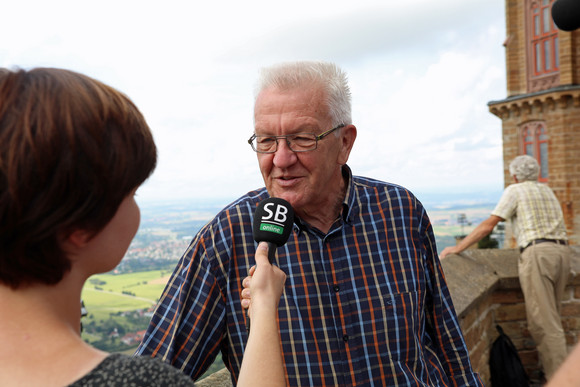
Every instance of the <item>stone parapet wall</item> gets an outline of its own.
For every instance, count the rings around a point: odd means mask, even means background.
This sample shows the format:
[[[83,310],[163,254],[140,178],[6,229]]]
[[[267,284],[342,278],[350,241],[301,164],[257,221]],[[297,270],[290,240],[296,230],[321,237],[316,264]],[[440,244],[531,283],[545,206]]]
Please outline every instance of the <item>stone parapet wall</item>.
[[[232,384],[229,371],[225,368],[213,374],[208,376],[200,381],[195,383],[195,387],[232,387]]]
[[[499,324],[511,339],[518,350],[526,371],[532,380],[540,380],[540,366],[534,340],[527,329],[524,299],[520,288],[517,269],[518,251],[514,249],[491,249],[489,250],[467,250],[460,255],[451,255],[443,261],[447,281],[463,331],[473,366],[480,374],[486,385],[490,385],[489,356],[492,343],[498,336],[496,325]],[[562,307],[562,320],[570,350],[577,342],[580,332],[580,246],[573,246],[574,253],[569,281]]]

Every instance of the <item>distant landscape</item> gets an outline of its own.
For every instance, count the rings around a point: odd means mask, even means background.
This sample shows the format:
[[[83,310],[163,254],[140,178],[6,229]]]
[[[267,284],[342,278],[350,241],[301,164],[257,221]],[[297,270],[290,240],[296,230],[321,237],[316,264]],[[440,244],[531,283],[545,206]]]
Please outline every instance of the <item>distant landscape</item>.
[[[108,273],[92,276],[86,284],[82,296],[87,315],[82,319],[83,327],[82,338],[98,348],[111,352],[133,353],[142,338],[157,302],[173,269],[192,238],[228,201],[207,200],[205,201],[184,201],[176,202],[140,203],[142,218],[140,228],[125,257],[116,269]],[[432,223],[439,252],[446,246],[454,245],[456,236],[468,233],[491,213],[494,203],[460,201],[456,204],[442,203],[432,203],[424,201]],[[211,373],[224,366],[220,356],[207,373]]]

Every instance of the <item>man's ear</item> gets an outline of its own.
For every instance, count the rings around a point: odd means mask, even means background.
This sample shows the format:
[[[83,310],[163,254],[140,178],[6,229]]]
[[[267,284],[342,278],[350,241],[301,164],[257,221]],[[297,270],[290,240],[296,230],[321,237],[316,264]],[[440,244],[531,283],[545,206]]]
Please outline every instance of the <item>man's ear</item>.
[[[341,149],[339,157],[339,164],[344,165],[347,163],[349,156],[357,136],[357,130],[355,126],[351,124],[352,125],[348,125],[341,129]]]

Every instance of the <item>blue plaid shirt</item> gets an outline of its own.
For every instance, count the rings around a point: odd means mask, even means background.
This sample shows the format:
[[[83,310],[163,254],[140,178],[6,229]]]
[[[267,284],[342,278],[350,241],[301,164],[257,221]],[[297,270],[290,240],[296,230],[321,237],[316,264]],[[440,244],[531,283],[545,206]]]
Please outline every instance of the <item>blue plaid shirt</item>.
[[[349,167],[344,168],[349,184],[340,216],[326,235],[297,219],[288,243],[277,249],[276,263],[287,275],[285,290],[279,305],[279,326],[288,386],[409,386],[478,386],[483,384],[471,367],[469,357],[436,251],[435,241],[428,217],[420,202],[403,187],[351,175]],[[252,236],[252,219],[257,204],[269,196],[265,188],[247,194],[225,208],[198,233],[181,259],[168,283],[137,354],[159,357],[196,379],[210,366],[220,350],[235,383],[237,379],[247,338],[245,310],[241,306],[241,284],[254,262],[256,245]]]

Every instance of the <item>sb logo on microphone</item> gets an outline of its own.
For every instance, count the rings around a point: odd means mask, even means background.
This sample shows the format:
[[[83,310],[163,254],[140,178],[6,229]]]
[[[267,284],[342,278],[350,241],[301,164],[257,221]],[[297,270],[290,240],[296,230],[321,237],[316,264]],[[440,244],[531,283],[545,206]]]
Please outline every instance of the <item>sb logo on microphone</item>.
[[[284,232],[284,226],[287,221],[288,217],[288,207],[272,202],[268,202],[263,207],[264,212],[262,215],[259,228],[261,232],[262,231],[273,232],[282,235]]]

